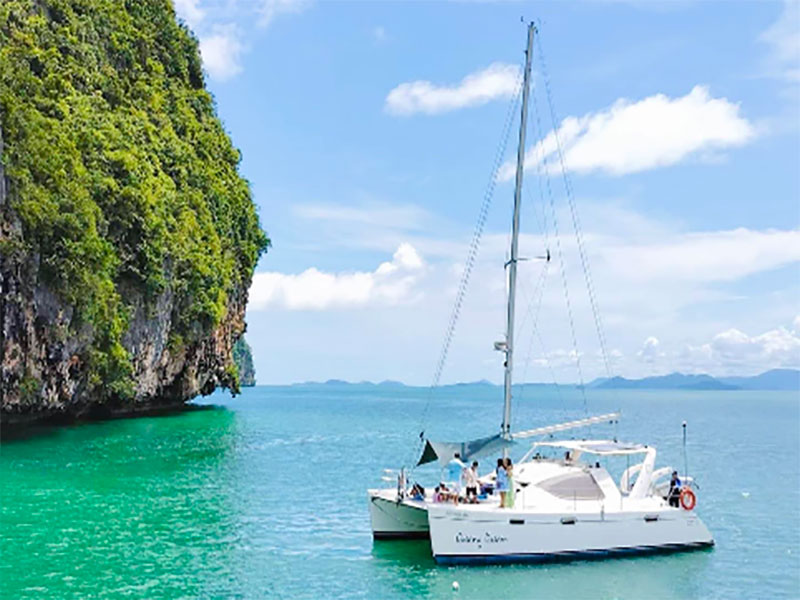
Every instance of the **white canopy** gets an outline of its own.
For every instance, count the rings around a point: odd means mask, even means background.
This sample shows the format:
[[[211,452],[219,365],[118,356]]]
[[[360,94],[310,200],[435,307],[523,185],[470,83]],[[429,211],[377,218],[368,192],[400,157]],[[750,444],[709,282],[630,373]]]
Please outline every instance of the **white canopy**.
[[[541,442],[534,443],[534,447],[542,447],[542,446],[562,448],[575,451],[597,455],[622,455],[641,454],[645,453],[650,449],[646,445],[610,440],[565,440],[563,441]]]
[[[549,426],[541,427],[525,431],[517,432],[512,434],[512,439],[522,439],[530,437],[539,436],[586,426],[593,424],[606,422],[613,423],[617,422],[621,413],[615,412],[586,418],[574,421]]]

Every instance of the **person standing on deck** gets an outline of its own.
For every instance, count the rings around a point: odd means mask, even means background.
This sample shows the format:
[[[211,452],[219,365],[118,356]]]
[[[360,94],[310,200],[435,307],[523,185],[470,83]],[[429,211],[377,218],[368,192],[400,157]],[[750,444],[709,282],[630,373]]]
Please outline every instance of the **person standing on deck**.
[[[469,502],[477,503],[478,499],[478,489],[479,485],[478,474],[478,461],[473,461],[472,466],[464,471],[466,499]]]
[[[452,485],[455,492],[454,495],[454,501],[457,505],[461,489],[461,481],[463,472],[466,466],[460,459],[460,453],[456,452],[452,460],[447,465],[448,483]]]
[[[505,508],[513,508],[515,501],[515,494],[513,474],[513,466],[510,457],[506,457],[504,461],[504,465],[507,476],[508,484],[508,491],[506,495],[506,501]]]
[[[508,489],[508,481],[507,472],[502,458],[498,458],[496,472],[496,489],[500,495],[500,507],[504,508],[506,504],[506,497]]]
[[[678,508],[680,503],[681,486],[681,482],[678,476],[677,471],[672,471],[668,495],[668,502],[670,506]]]

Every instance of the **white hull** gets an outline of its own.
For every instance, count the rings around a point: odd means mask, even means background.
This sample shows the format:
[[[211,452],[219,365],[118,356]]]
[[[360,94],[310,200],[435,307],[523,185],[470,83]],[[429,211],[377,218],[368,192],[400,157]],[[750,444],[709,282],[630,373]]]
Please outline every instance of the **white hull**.
[[[433,556],[439,563],[540,561],[558,559],[603,557],[611,555],[683,550],[713,546],[712,535],[695,513],[665,506],[653,511],[632,511],[605,513],[594,511],[590,513],[571,512],[547,513],[506,509],[483,509],[479,507],[462,507],[431,505],[428,512]]]
[[[400,539],[429,538],[429,531],[427,507],[425,502],[406,499],[398,503],[396,489],[370,489],[368,493],[369,505],[372,529],[374,539]]]

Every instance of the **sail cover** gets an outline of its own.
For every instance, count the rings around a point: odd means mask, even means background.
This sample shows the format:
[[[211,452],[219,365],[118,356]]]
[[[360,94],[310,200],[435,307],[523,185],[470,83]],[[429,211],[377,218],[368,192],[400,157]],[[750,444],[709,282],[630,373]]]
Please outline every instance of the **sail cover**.
[[[512,445],[513,441],[505,439],[499,434],[492,436],[463,442],[439,442],[427,440],[422,454],[418,462],[417,466],[438,460],[442,466],[446,465],[453,457],[457,451],[462,461],[466,461],[500,451]]]

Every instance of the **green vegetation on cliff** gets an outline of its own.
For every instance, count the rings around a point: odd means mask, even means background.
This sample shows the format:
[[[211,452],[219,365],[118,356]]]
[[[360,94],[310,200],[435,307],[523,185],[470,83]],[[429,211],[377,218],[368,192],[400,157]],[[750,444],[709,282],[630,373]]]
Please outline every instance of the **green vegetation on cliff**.
[[[38,256],[39,276],[74,309],[72,332],[90,332],[92,343],[86,356],[78,357],[88,368],[87,385],[99,397],[126,398],[132,396],[131,358],[122,343],[131,315],[131,297],[143,298],[153,312],[158,298],[167,292],[173,297],[170,344],[176,349],[208,333],[224,318],[232,296],[247,290],[253,268],[269,242],[259,226],[248,183],[237,172],[240,157],[216,116],[213,100],[205,89],[196,39],[176,20],[170,0],[1,0],[0,5],[0,118],[4,147],[2,159],[10,185],[9,204],[22,223],[22,240],[3,240],[0,251]]]
[[[243,335],[235,344],[233,348],[233,358],[238,371],[238,379],[241,386],[255,386],[255,369],[254,367],[251,348]]]

